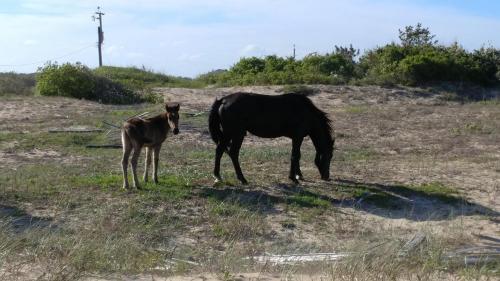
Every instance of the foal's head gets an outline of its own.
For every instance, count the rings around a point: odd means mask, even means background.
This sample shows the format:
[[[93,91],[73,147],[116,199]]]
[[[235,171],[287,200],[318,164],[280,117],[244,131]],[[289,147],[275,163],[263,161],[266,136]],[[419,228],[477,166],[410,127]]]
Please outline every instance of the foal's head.
[[[168,122],[169,125],[175,135],[179,133],[178,120],[179,122],[179,113],[178,113],[180,106],[178,103],[167,103],[165,107],[166,107]]]

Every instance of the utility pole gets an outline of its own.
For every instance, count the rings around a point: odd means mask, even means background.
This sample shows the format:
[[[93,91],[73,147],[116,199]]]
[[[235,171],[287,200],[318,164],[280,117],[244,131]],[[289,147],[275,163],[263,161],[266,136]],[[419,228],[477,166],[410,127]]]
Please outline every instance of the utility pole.
[[[103,66],[102,65],[102,46],[104,38],[104,35],[102,29],[102,16],[105,15],[102,11],[101,13],[100,7],[98,5],[97,10],[95,13],[97,16],[92,16],[94,22],[97,18],[99,20],[98,33],[98,47],[99,63],[99,67]]]
[[[293,57],[294,61],[296,57],[296,47],[294,43],[293,45]]]

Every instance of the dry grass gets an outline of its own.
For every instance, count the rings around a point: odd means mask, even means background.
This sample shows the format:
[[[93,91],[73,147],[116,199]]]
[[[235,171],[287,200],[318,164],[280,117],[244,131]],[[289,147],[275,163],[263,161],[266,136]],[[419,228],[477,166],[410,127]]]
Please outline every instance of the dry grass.
[[[257,279],[262,276],[270,279],[325,280],[485,280],[498,278],[498,264],[466,267],[443,259],[444,253],[464,246],[499,245],[483,237],[498,239],[500,122],[498,102],[486,102],[462,104],[431,95],[421,95],[422,89],[385,89],[370,87],[318,86],[319,93],[312,97],[315,103],[332,114],[337,138],[337,148],[332,168],[335,180],[329,183],[321,182],[313,164],[314,150],[309,140],[304,143],[301,164],[307,181],[296,187],[286,180],[291,146],[288,139],[265,140],[247,136],[241,156],[242,168],[251,184],[245,187],[238,185],[229,158],[223,157],[222,169],[225,183],[213,187],[211,175],[214,148],[206,131],[206,110],[214,98],[236,89],[200,90],[162,89],[168,99],[182,100],[181,134],[168,139],[161,153],[160,185],[146,184],[146,190],[130,193],[120,190],[120,150],[84,148],[87,143],[103,143],[109,140],[101,134],[48,134],[48,128],[78,125],[103,127],[102,119],[118,125],[127,116],[146,111],[161,111],[161,105],[121,106],[106,106],[68,99],[4,96],[0,118],[0,280],[71,280],[81,278],[92,280],[131,277],[142,280],[182,275],[204,275],[215,280]],[[259,264],[245,257],[270,253],[281,254],[327,252],[358,253],[343,262],[285,265]],[[416,232],[425,232],[427,240],[408,257],[402,258],[397,255],[404,243]],[[278,88],[260,87],[256,91],[273,94]]]

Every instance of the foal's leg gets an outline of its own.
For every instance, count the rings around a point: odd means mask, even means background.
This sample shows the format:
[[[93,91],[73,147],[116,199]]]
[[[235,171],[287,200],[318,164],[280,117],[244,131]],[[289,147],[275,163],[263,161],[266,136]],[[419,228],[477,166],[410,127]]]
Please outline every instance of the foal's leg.
[[[142,145],[138,144],[134,144],[134,147],[131,162],[133,176],[134,186],[135,188],[140,189],[140,187],[137,175],[137,168],[138,160],[142,147]]]
[[[129,188],[127,171],[128,167],[128,160],[132,149],[132,145],[129,138],[125,132],[122,132],[122,143],[123,151],[121,164],[122,164],[123,182],[123,186],[124,190]]]
[[[148,171],[151,164],[152,148],[148,147],[146,147],[146,153],[145,166],[143,178],[144,182],[147,182],[148,180]]]
[[[244,138],[244,134],[242,134],[235,137],[231,140],[231,146],[229,152],[234,168],[238,178],[241,182],[241,183],[245,185],[249,183],[248,182],[243,175],[239,162],[239,152]]]
[[[300,148],[303,141],[303,138],[293,138],[292,141],[292,147],[291,164],[290,168],[289,177],[293,182],[298,183],[298,179],[303,180],[303,177],[300,168],[300,161],[301,155]]]
[[[153,148],[153,179],[154,183],[158,184],[158,178],[157,173],[158,175],[158,169],[159,155],[161,147],[161,143]]]

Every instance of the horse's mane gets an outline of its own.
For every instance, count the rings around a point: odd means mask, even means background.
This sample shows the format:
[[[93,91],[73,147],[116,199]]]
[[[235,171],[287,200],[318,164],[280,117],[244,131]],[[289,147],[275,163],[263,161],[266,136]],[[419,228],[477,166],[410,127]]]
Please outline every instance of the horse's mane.
[[[299,96],[302,98],[305,104],[312,109],[319,121],[322,128],[326,130],[328,136],[333,139],[333,132],[332,121],[328,115],[327,113],[320,109],[314,104],[310,98],[303,94],[299,93],[289,93],[290,95]]]

